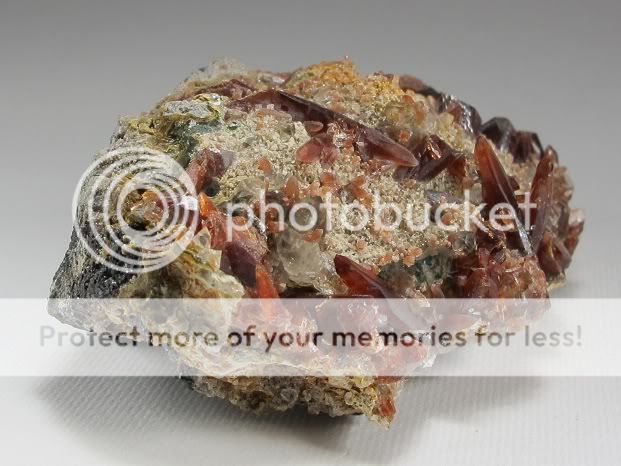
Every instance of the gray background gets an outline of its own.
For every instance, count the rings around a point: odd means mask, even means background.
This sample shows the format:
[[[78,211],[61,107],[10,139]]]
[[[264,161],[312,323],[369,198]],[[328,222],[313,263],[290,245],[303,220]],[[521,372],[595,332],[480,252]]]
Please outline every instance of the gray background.
[[[144,111],[194,69],[219,56],[231,56],[257,67],[286,70],[321,60],[351,56],[363,71],[411,72],[477,106],[482,116],[508,115],[519,128],[537,130],[545,144],[555,145],[577,186],[574,204],[587,210],[587,227],[569,273],[568,286],[556,295],[570,297],[620,297],[618,278],[620,217],[618,204],[619,151],[621,8],[619,0],[423,1],[258,1],[213,3],[202,1],[0,1],[0,137],[0,195],[3,227],[0,231],[0,297],[46,297],[52,275],[64,254],[71,228],[70,200],[75,184],[96,151],[105,147],[119,116]],[[332,421],[295,415],[260,420],[239,414],[226,405],[190,394],[176,381],[1,379],[4,426],[0,442],[14,464],[27,464],[46,458],[49,464],[114,463],[171,464],[175,458],[205,465],[216,455],[237,455],[264,463],[342,461],[361,462],[431,460],[486,464],[503,457],[503,463],[572,464],[595,461],[612,464],[620,458],[615,448],[620,431],[619,379],[547,379],[427,379],[414,384],[401,399],[399,418],[389,433],[381,432],[358,418]]]
[[[0,230],[1,265],[0,274],[0,297],[46,297],[52,275],[64,253],[71,228],[70,200],[77,181],[97,150],[105,148],[119,116],[135,114],[149,108],[193,70],[219,56],[236,57],[251,66],[285,70],[326,59],[351,56],[363,71],[411,72],[477,106],[484,118],[507,114],[519,128],[537,130],[545,144],[554,144],[577,185],[574,205],[587,209],[587,228],[570,273],[570,286],[563,295],[599,297],[619,295],[615,274],[620,253],[616,238],[621,223],[614,199],[621,163],[618,152],[621,68],[619,61],[621,3],[617,0],[574,1],[568,0],[475,1],[376,2],[362,1],[229,1],[215,4],[203,1],[135,2],[123,0],[83,2],[71,1],[1,1],[0,6],[0,64],[2,72],[0,130],[2,135],[0,196],[5,227]]]

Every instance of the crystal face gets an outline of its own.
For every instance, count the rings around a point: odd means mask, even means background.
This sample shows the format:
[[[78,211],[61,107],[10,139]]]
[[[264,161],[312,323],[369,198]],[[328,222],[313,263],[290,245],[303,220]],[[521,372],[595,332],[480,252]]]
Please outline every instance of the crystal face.
[[[483,123],[476,108],[435,89],[413,76],[378,73],[362,77],[350,61],[318,63],[286,74],[252,70],[227,59],[192,75],[148,112],[121,120],[109,150],[145,146],[177,161],[195,192],[180,205],[172,195],[155,196],[150,189],[135,189],[117,213],[96,209],[94,226],[111,225],[104,238],[118,234],[122,220],[138,231],[171,226],[174,235],[189,234],[193,238],[188,248],[161,269],[138,275],[107,267],[90,254],[75,234],[52,284],[51,298],[350,298],[354,297],[431,299],[446,298],[546,298],[550,287],[562,283],[584,225],[584,214],[569,206],[573,188],[554,148],[542,145],[536,133],[516,130],[508,119],[497,117]],[[300,404],[312,413],[325,412],[331,415],[362,414],[387,425],[396,413],[395,398],[402,380],[381,376],[362,382],[355,378],[284,377],[222,378],[198,376],[193,379],[194,389],[253,411],[284,410]],[[375,208],[377,199],[428,223],[424,229],[412,230],[403,220],[390,230],[379,229],[374,219],[357,229],[361,216],[346,207],[355,204],[376,212],[382,221],[395,221],[392,212]],[[493,206],[500,204],[516,212],[503,231],[488,227],[494,222]],[[89,197],[82,193],[78,203],[77,226],[92,238],[100,231],[90,231],[86,216]],[[60,319],[87,329],[91,323],[85,317],[59,314]],[[92,173],[87,182],[108,184],[112,175],[102,170]],[[459,213],[473,213],[481,206],[479,225],[466,225]],[[311,229],[301,228],[312,216],[298,206],[303,203],[316,209],[315,223]],[[116,260],[122,262],[128,248],[120,247]],[[529,195],[535,207],[519,208]],[[170,214],[171,210],[186,214],[181,221]],[[321,206],[331,198],[334,212]],[[330,213],[348,222],[330,222]],[[278,310],[267,309],[266,319]]]

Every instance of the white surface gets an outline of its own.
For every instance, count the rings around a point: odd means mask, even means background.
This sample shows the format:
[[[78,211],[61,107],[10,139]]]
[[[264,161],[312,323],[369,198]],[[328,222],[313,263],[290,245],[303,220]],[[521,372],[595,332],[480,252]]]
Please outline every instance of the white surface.
[[[619,297],[619,207],[608,201],[621,171],[618,142],[621,23],[620,0],[399,1],[245,1],[208,2],[203,0],[149,1],[110,0],[100,2],[4,0],[0,3],[1,125],[0,189],[4,222],[0,231],[0,297],[44,297],[68,241],[72,190],[95,151],[105,146],[118,115],[144,111],[193,69],[220,55],[235,56],[252,65],[279,70],[348,54],[366,71],[411,72],[479,107],[484,120],[494,115],[509,115],[519,128],[538,130],[544,143],[553,143],[577,185],[575,205],[585,208],[588,222],[565,288],[559,295],[566,297]],[[424,379],[413,382],[399,400],[397,417],[390,431],[383,431],[359,417],[335,420],[292,414],[261,419],[242,414],[224,402],[205,399],[187,389],[182,381],[141,379],[0,379],[0,465],[153,465],[355,463],[552,465],[619,464],[621,427],[620,379]]]
[[[207,399],[189,390],[183,381],[172,379],[54,378],[40,379],[0,379],[0,410],[2,414],[1,451],[6,465],[120,465],[141,464],[153,466],[227,464],[330,464],[549,465],[619,464],[618,424],[621,414],[618,398],[621,388],[620,379],[510,378],[489,378],[421,379],[410,384],[398,403],[399,415],[389,431],[370,424],[362,417],[336,418],[306,416],[299,412],[265,417],[243,414],[223,401]]]

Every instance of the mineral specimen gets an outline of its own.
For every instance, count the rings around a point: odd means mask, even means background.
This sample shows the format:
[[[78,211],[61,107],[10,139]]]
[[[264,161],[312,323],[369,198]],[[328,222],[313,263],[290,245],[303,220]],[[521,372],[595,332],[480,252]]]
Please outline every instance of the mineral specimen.
[[[123,118],[112,139],[110,151],[142,146],[165,154],[184,168],[194,194],[185,197],[180,210],[186,214],[182,222],[165,217],[175,201],[155,196],[147,189],[135,189],[121,210],[135,229],[172,227],[177,234],[190,233],[184,251],[160,269],[137,274],[121,265],[131,243],[107,251],[93,237],[118,234],[119,214],[102,209],[89,213],[96,218],[89,226],[88,198],[82,193],[77,206],[76,230],[51,288],[51,298],[178,298],[240,297],[267,298],[363,296],[377,298],[545,298],[550,286],[562,282],[584,224],[582,213],[569,207],[572,187],[554,149],[543,149],[536,133],[517,131],[506,117],[482,122],[477,109],[408,75],[399,76],[382,73],[360,76],[350,61],[325,62],[288,73],[274,73],[248,69],[233,61],[224,59],[192,75],[150,111],[134,118]],[[312,377],[196,377],[192,380],[195,389],[253,411],[284,410],[301,404],[312,413],[326,412],[332,415],[363,414],[386,425],[395,414],[394,398],[401,382],[398,378]],[[301,201],[317,207],[328,198],[333,199],[334,217],[347,217],[346,206],[354,202],[374,210],[375,195],[419,220],[429,220],[427,228],[412,230],[404,220],[388,231],[371,222],[357,229],[341,222],[330,226],[322,209],[312,230],[302,230],[291,220],[279,221],[278,208],[302,221],[306,214],[293,206]],[[516,212],[504,231],[465,224],[460,213],[473,213],[480,205],[480,225],[490,226],[494,220],[492,206],[499,203]],[[57,317],[81,328],[93,328],[86,317],[60,312]],[[263,202],[272,205],[263,221],[247,222],[249,214]],[[89,175],[87,184],[105,183],[112,174],[103,168]],[[226,204],[244,202],[251,208],[245,211],[226,210]],[[227,220],[242,226],[227,238]],[[519,210],[528,193],[535,207]],[[440,203],[449,201],[452,207],[441,212]],[[428,202],[433,207],[429,213],[422,208]]]

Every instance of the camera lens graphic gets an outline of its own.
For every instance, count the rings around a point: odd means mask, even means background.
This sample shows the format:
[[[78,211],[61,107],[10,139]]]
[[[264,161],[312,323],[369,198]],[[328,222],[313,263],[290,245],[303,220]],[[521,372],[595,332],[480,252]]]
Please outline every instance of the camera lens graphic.
[[[185,170],[171,156],[147,147],[124,147],[111,151],[100,157],[85,171],[78,184],[73,198],[74,230],[89,254],[100,263],[112,269],[128,273],[144,273],[160,269],[176,259],[192,241],[198,221],[196,194],[194,186]],[[151,221],[138,226],[128,220],[127,209],[141,200],[158,214],[151,216]]]

